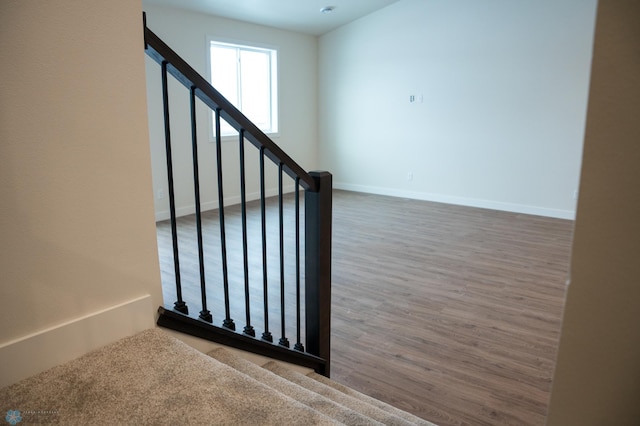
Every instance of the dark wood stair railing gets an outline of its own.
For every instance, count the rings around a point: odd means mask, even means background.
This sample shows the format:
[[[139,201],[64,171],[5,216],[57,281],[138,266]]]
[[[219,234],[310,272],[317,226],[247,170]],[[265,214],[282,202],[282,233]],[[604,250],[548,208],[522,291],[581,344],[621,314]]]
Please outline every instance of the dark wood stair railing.
[[[170,215],[177,301],[172,308],[159,307],[158,325],[241,349],[311,368],[328,377],[330,372],[332,175],[327,172],[307,172],[225,98],[218,91],[147,27],[143,14],[145,53],[161,65],[165,139]],[[189,308],[183,297],[180,275],[179,250],[173,177],[172,148],[167,78],[169,74],[189,90],[191,98],[191,116],[193,171],[199,272],[202,308],[197,319],[189,315]],[[205,259],[203,253],[199,171],[196,129],[196,97],[215,113],[215,133],[222,274],[225,313],[221,326],[213,325],[213,318],[222,314],[212,315],[207,304],[207,285],[205,281]],[[240,191],[242,222],[242,252],[244,272],[243,286],[246,320],[243,332],[238,332],[230,313],[226,236],[225,231],[220,121],[225,120],[237,131],[240,157]],[[249,298],[244,150],[246,140],[259,150],[262,257],[264,328],[260,338],[255,337],[257,332],[251,322]],[[265,228],[265,195],[264,162],[266,157],[278,167],[279,232],[280,236],[280,336],[276,345],[269,329],[269,318],[266,233]],[[283,178],[285,174],[294,181],[295,225],[295,277],[287,279],[295,281],[296,340],[292,350],[285,332],[285,277],[283,241]],[[304,303],[301,307],[300,203],[299,192],[301,187],[304,191]],[[304,322],[305,344],[301,342],[301,309],[304,308]]]

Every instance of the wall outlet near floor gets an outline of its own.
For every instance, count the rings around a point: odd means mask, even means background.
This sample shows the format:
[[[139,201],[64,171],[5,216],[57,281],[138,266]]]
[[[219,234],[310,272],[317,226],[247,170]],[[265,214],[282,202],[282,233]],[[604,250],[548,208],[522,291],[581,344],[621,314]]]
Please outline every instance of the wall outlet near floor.
[[[413,175],[413,171],[412,173],[411,171],[407,173],[407,181],[412,181],[414,176]]]
[[[164,199],[165,195],[164,189],[160,189],[158,190],[157,191],[157,198],[160,199]]]

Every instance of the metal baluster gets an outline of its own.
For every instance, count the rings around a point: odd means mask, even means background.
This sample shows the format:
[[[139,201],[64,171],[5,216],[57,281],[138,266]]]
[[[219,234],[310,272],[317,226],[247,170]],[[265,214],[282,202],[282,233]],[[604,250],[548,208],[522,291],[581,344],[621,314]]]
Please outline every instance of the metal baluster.
[[[218,188],[219,216],[220,227],[221,249],[223,276],[225,314],[225,318],[223,322],[223,326],[231,330],[235,330],[235,322],[230,318],[229,292],[227,262],[226,242],[224,216],[224,202],[223,191],[222,168],[221,141],[220,118],[220,108],[216,108],[215,113],[216,148],[217,166]]]
[[[174,265],[177,300],[174,304],[174,309],[184,314],[188,314],[188,307],[182,298],[181,279],[180,275],[179,254],[177,229],[175,207],[175,201],[173,177],[172,154],[171,147],[170,124],[168,93],[167,70],[167,61],[163,61],[161,65],[162,75],[162,86],[163,104],[165,137],[166,159],[167,168],[170,215],[170,219],[172,238]]]
[[[289,346],[289,342],[285,335],[285,279],[284,256],[284,233],[283,210],[283,164],[279,163],[278,193],[279,209],[279,245],[280,251],[279,255],[280,263],[280,283],[281,305],[281,337],[279,340],[279,344],[288,348]]]
[[[269,342],[273,342],[273,337],[269,330],[268,288],[268,282],[267,251],[266,228],[266,217],[265,194],[265,186],[264,163],[265,150],[264,146],[260,146],[260,193],[261,215],[262,245],[263,284],[264,320],[264,331],[262,335],[262,339]]]
[[[295,183],[295,241],[296,263],[296,321],[297,341],[293,348],[296,350],[304,352],[304,347],[301,341],[301,319],[300,296],[300,217],[299,188],[300,178],[296,176]]]
[[[195,94],[196,86],[191,86],[190,91],[191,125],[192,129],[192,149],[193,163],[194,185],[195,211],[196,219],[197,237],[200,280],[202,309],[200,312],[199,318],[211,324],[213,320],[210,312],[207,308],[204,259],[203,246],[200,196],[199,181],[199,175],[197,141],[196,110]]]
[[[242,333],[255,337],[255,329],[251,326],[250,311],[249,275],[248,260],[247,237],[246,197],[245,181],[244,134],[245,130],[241,129],[239,132],[239,147],[240,169],[241,210],[242,226],[243,254],[244,276],[245,305],[246,317],[246,325]]]

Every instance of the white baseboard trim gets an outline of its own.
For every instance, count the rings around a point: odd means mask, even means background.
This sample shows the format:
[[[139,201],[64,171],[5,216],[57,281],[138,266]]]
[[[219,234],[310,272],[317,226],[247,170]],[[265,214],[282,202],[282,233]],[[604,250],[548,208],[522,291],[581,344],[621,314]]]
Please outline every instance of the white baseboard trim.
[[[511,203],[454,196],[413,191],[400,190],[391,188],[377,187],[351,184],[339,182],[334,182],[333,187],[336,189],[406,198],[420,200],[437,202],[458,205],[519,213],[564,219],[575,220],[575,211],[548,208]]]
[[[3,372],[0,376],[0,389],[38,373],[76,358],[105,345],[155,326],[151,295],[146,295],[29,335],[4,343],[0,345],[0,363]]]
[[[188,206],[176,207],[176,217],[186,216],[195,213],[195,205]],[[210,201],[201,203],[201,210],[205,211],[218,209],[219,202],[215,201]],[[224,200],[225,207],[240,204],[241,200],[240,195],[230,197],[226,197]],[[170,219],[170,210],[163,210],[156,212],[155,217],[156,222]],[[247,201],[253,201],[260,198],[260,194],[258,191],[246,194]],[[271,189],[266,189],[265,192],[266,197],[270,197],[278,195],[278,191],[276,187]],[[286,186],[283,186],[283,193],[289,193],[294,191],[294,185],[290,185]]]

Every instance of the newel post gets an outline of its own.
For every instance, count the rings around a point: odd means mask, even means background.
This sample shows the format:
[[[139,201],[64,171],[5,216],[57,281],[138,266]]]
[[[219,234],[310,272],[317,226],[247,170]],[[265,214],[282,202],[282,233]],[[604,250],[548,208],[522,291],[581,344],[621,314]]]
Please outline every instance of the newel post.
[[[332,228],[332,175],[328,172],[310,172],[311,177],[315,180],[318,188],[318,192],[305,191],[305,314],[306,346],[307,352],[320,357],[326,360],[325,370],[321,373],[328,377],[330,372],[331,301],[331,250]]]

